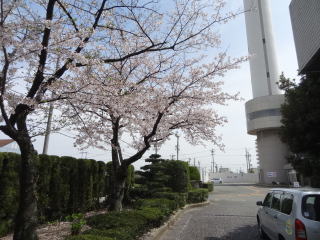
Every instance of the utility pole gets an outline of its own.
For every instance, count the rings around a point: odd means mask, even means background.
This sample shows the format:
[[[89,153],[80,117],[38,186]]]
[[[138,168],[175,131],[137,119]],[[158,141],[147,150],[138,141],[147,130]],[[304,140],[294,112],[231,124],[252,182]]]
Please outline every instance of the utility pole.
[[[212,149],[211,152],[212,160],[211,165],[212,163],[211,168],[211,172],[214,173],[214,149]]]
[[[51,127],[52,119],[54,107],[52,102],[50,102],[48,116],[47,124],[45,133],[45,137],[44,141],[43,150],[42,154],[46,154],[48,153],[49,137],[50,139]],[[58,57],[57,60],[55,70],[56,68],[56,72],[57,71],[59,67],[60,57]],[[54,94],[50,95],[53,96],[53,95]]]
[[[202,180],[204,183],[205,180],[206,175],[205,177],[206,174],[206,167],[205,167],[201,169],[202,171]]]
[[[180,135],[176,134],[175,135],[177,139],[176,152],[177,150],[177,160],[179,160],[179,149],[180,151],[179,142],[179,136]]]
[[[248,166],[249,160],[249,154],[247,148],[245,148],[245,156],[246,160],[247,174],[249,171],[249,164]]]
[[[196,159],[194,157],[194,166],[196,166]]]
[[[251,170],[251,155],[248,150],[247,147],[245,150],[246,154],[245,152],[246,162],[247,168],[247,172],[248,174]]]
[[[158,148],[157,141],[154,146],[155,152],[155,154],[158,154]]]
[[[250,173],[251,167],[251,155],[248,151],[248,167]]]
[[[43,154],[47,154],[48,153],[48,149],[49,141],[51,130],[51,125],[53,113],[54,106],[53,108],[53,104],[51,101],[49,108],[47,124],[46,129],[44,142],[42,155]]]

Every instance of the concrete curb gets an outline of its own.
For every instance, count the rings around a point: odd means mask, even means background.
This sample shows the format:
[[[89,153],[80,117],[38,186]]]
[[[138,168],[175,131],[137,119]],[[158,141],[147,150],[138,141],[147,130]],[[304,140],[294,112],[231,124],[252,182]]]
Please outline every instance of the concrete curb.
[[[191,204],[189,204],[184,207],[173,214],[161,227],[153,229],[149,232],[141,237],[140,240],[159,240],[162,235],[173,225],[180,216],[182,214],[189,209],[200,207],[202,207],[210,205],[210,201],[206,201],[206,202]]]

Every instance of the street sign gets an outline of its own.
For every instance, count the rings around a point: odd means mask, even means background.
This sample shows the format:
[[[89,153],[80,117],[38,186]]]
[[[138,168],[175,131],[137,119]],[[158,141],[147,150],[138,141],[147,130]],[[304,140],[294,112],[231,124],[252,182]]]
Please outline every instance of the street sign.
[[[277,177],[277,172],[267,172],[267,176],[271,178],[273,178]]]

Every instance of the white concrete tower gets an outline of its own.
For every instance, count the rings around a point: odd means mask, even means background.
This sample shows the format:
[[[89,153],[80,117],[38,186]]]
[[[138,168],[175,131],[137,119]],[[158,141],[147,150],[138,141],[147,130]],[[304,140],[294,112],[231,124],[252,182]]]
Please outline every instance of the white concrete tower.
[[[244,0],[244,8],[247,12],[245,14],[248,48],[250,59],[250,65],[253,99],[246,103],[247,130],[249,134],[257,136],[257,155],[259,159],[260,169],[260,183],[269,184],[273,182],[288,183],[289,181],[288,169],[291,167],[287,164],[286,156],[288,155],[288,148],[280,139],[278,132],[281,125],[281,119],[280,106],[284,101],[284,97],[281,93],[276,83],[279,79],[279,74],[272,28],[269,0]]]

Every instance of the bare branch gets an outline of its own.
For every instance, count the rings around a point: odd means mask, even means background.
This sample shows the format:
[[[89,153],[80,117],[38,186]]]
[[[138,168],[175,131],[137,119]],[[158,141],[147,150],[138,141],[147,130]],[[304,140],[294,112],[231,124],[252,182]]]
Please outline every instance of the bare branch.
[[[60,0],[57,0],[57,2],[62,9],[68,17],[71,22],[73,26],[77,33],[78,31],[79,33],[79,30],[75,21],[71,15],[67,10],[63,4],[62,4]]]

